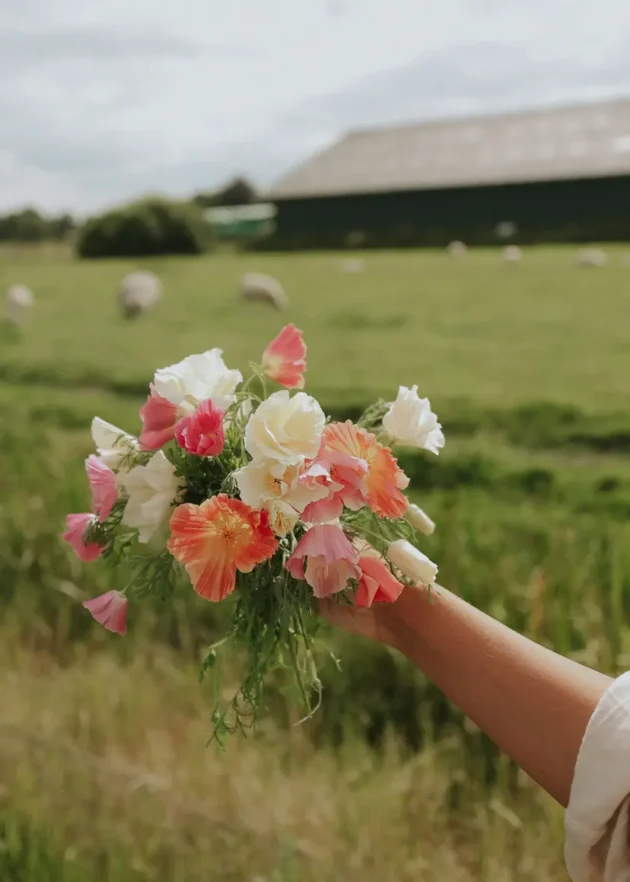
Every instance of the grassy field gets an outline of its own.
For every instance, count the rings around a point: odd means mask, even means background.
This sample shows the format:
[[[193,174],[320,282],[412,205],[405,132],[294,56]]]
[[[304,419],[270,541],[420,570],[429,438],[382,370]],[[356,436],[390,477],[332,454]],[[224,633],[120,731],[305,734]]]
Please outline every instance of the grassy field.
[[[593,270],[575,268],[572,248],[527,251],[521,266],[504,266],[496,251],[480,250],[459,261],[431,252],[367,253],[365,274],[342,275],[337,255],[222,255],[201,259],[144,262],[161,275],[167,293],[155,313],[125,324],[116,311],[115,288],[130,262],[79,263],[55,251],[0,254],[0,286],[28,283],[38,300],[31,322],[19,332],[0,326],[0,819],[0,878],[37,881],[220,880],[283,882],[296,880],[565,879],[562,863],[562,815],[422,678],[392,654],[337,635],[330,637],[342,659],[341,674],[324,668],[325,702],[319,717],[297,729],[289,727],[281,693],[270,691],[270,717],[256,738],[232,743],[223,757],[205,746],[210,698],[196,682],[195,667],[204,646],[220,629],[223,612],[190,596],[132,618],[130,636],[123,642],[95,629],[77,601],[122,579],[101,566],[84,567],[58,542],[64,514],[87,505],[82,459],[90,451],[89,422],[95,413],[135,433],[139,409],[154,369],[205,347],[221,346],[228,365],[246,368],[287,318],[305,330],[309,348],[308,388],[334,415],[352,414],[379,395],[392,397],[398,383],[418,383],[446,424],[447,446],[439,460],[403,455],[417,497],[438,523],[438,532],[422,547],[439,563],[442,582],[517,629],[582,661],[613,672],[630,667],[630,415],[628,403],[630,271],[612,247],[608,268]],[[279,277],[292,300],[286,316],[238,300],[238,279],[248,269]]]

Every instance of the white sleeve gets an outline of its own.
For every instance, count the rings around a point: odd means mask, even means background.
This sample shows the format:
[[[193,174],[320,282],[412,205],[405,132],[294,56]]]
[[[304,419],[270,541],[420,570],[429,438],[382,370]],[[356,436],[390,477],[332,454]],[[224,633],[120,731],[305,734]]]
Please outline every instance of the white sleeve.
[[[578,756],[565,821],[565,857],[567,868],[573,882],[630,882],[630,839],[629,835],[630,775],[630,671],[615,680],[602,697],[587,727]]]

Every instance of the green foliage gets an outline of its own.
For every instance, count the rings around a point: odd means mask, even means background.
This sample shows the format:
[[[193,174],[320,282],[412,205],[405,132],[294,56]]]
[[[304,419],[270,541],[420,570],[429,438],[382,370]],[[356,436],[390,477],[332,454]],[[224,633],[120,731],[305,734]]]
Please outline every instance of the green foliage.
[[[210,193],[201,192],[195,195],[193,201],[198,205],[203,208],[215,206],[237,206],[251,204],[257,200],[257,192],[253,184],[244,178],[237,177],[218,190]]]
[[[162,255],[175,254],[199,254],[208,248],[210,240],[210,230],[204,220],[200,209],[192,203],[177,202],[154,198],[133,203],[89,220],[81,230],[77,243],[77,254],[84,258]]]
[[[8,241],[24,243],[33,243],[45,241],[61,241],[67,238],[74,228],[74,222],[71,216],[66,214],[56,217],[45,218],[37,210],[29,208],[22,211],[0,216],[0,241]]]

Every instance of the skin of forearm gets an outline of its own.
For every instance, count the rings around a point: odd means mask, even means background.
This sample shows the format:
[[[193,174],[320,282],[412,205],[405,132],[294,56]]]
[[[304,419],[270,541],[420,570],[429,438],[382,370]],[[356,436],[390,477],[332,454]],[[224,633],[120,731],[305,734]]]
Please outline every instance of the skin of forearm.
[[[439,586],[434,586],[430,596],[426,590],[407,589],[390,611],[383,636],[425,674],[506,753],[562,805],[567,805],[577,757],[587,724],[602,695],[611,682],[610,678],[563,657],[529,640],[477,610]]]

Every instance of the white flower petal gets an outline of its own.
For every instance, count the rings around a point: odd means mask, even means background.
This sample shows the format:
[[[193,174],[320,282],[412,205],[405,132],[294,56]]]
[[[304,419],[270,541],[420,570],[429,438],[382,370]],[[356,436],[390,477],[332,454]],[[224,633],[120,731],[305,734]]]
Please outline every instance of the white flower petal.
[[[221,349],[216,348],[202,353],[189,356],[180,362],[158,370],[155,374],[153,384],[157,393],[179,407],[184,402],[191,403],[195,406],[204,400],[211,399],[216,406],[225,410],[235,401],[235,390],[242,381],[242,374],[237,370],[229,370],[223,361]]]
[[[248,422],[245,435],[246,448],[254,459],[269,459],[288,464],[295,464],[305,459],[313,459],[318,453],[325,421],[325,416],[318,402],[310,396],[300,391],[291,398],[287,390],[283,390],[273,394],[260,405]]]
[[[249,463],[244,467],[234,472],[234,476],[243,502],[255,509],[259,509],[264,507],[265,502],[274,498],[279,498],[287,488],[282,481],[282,476],[285,467],[275,461],[265,460],[256,460]]]
[[[299,517],[298,512],[290,505],[285,501],[281,499],[276,499],[267,503],[265,507],[269,514],[270,524],[275,534],[280,537],[286,536],[289,532],[293,530],[298,521]]]
[[[97,452],[104,464],[114,471],[120,470],[122,462],[131,453],[138,449],[138,443],[136,438],[126,433],[121,429],[98,417],[94,417],[92,422],[91,429],[92,436]]]
[[[157,451],[146,465],[135,466],[123,478],[124,487],[129,497],[123,514],[122,523],[138,530],[139,542],[148,543],[157,530],[165,525],[169,517],[172,504],[176,500],[182,480],[175,475],[174,468],[162,451]]]
[[[419,398],[416,385],[410,389],[404,386],[400,387],[396,401],[389,405],[389,409],[383,418],[383,426],[387,433],[397,442],[402,445],[424,449],[438,455],[445,442],[444,435],[436,414],[432,412],[429,400]]]

